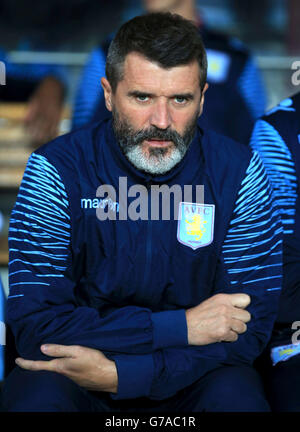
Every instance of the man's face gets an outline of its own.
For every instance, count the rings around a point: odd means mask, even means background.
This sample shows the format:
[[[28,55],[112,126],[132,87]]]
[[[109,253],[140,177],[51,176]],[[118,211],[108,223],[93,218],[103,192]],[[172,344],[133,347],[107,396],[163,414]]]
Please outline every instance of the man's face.
[[[145,9],[148,13],[159,12],[168,12],[178,7],[183,3],[186,1],[184,0],[143,0],[143,4]]]
[[[199,84],[199,67],[196,61],[188,65],[174,67],[166,70],[137,53],[131,53],[125,58],[123,79],[118,83],[115,93],[112,92],[108,81],[102,77],[102,83],[104,90],[107,108],[112,111],[114,131],[124,154],[135,167],[143,171],[153,174],[162,174],[173,168],[184,156],[194,135],[198,117],[202,111],[204,90],[201,95]]]

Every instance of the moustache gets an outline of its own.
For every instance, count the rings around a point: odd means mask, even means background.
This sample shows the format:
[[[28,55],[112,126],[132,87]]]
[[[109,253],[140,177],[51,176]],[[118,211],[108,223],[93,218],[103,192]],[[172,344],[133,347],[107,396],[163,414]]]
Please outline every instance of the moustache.
[[[153,126],[147,129],[144,129],[136,133],[133,138],[133,143],[134,145],[138,145],[142,143],[144,141],[153,139],[158,140],[171,141],[177,146],[182,143],[183,139],[179,133],[171,129],[160,129],[156,127]]]

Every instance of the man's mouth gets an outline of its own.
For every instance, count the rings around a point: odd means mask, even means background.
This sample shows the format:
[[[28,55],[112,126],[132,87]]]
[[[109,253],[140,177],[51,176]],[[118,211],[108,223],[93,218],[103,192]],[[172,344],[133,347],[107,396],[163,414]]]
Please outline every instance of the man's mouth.
[[[144,141],[147,142],[145,143],[153,147],[164,147],[169,146],[174,143],[173,142],[173,141],[161,139],[160,139],[155,138]]]

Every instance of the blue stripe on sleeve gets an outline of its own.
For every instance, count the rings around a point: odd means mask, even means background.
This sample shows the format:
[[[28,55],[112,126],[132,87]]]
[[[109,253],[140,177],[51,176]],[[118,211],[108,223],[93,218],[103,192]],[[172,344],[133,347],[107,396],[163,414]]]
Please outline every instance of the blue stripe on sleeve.
[[[49,286],[51,278],[62,277],[66,267],[66,261],[68,254],[68,248],[70,240],[70,216],[66,192],[56,169],[49,163],[45,157],[33,153],[28,162],[20,188],[17,200],[11,215],[9,234],[10,257],[9,270],[10,294],[9,298],[12,299],[21,296],[22,288],[26,285]],[[36,274],[37,265],[40,273]]]
[[[229,276],[232,285],[239,284],[242,290],[245,285],[255,285],[252,289],[263,290],[280,290],[282,275],[282,227],[278,208],[274,199],[273,192],[258,154],[254,153],[241,186],[236,202],[235,208],[226,237],[224,241],[222,251]]]
[[[250,144],[253,150],[257,151],[263,162],[274,191],[274,194],[280,210],[284,230],[284,234],[291,234],[294,232],[295,214],[295,208],[297,197],[297,179],[293,159],[290,150],[280,135],[274,127],[264,120],[258,120],[255,125],[251,139]]]

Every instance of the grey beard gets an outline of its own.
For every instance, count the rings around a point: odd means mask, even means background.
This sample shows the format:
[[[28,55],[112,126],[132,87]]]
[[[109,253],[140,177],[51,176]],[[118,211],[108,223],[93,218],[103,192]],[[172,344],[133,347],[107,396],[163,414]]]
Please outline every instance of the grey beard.
[[[147,129],[138,131],[134,131],[132,127],[128,122],[120,120],[118,113],[113,109],[113,128],[121,149],[126,157],[137,169],[153,175],[159,175],[164,174],[169,171],[174,167],[182,160],[186,153],[195,134],[197,123],[198,113],[186,128],[182,136],[175,131],[170,129],[160,129],[152,126]],[[167,148],[150,148],[149,153],[147,157],[142,150],[142,141],[155,138],[174,142],[174,147],[170,155],[166,156],[166,153],[171,149]]]
[[[163,174],[169,171],[181,161],[185,154],[187,150],[187,148],[180,152],[178,148],[173,149],[172,153],[168,156],[165,156],[167,149],[153,149],[154,151],[150,153],[149,157],[145,156],[144,152],[142,150],[141,146],[135,146],[131,148],[128,148],[126,153],[124,153],[129,161],[138,169],[145,172],[150,174],[155,175]],[[166,150],[163,152],[159,152],[159,150]]]

